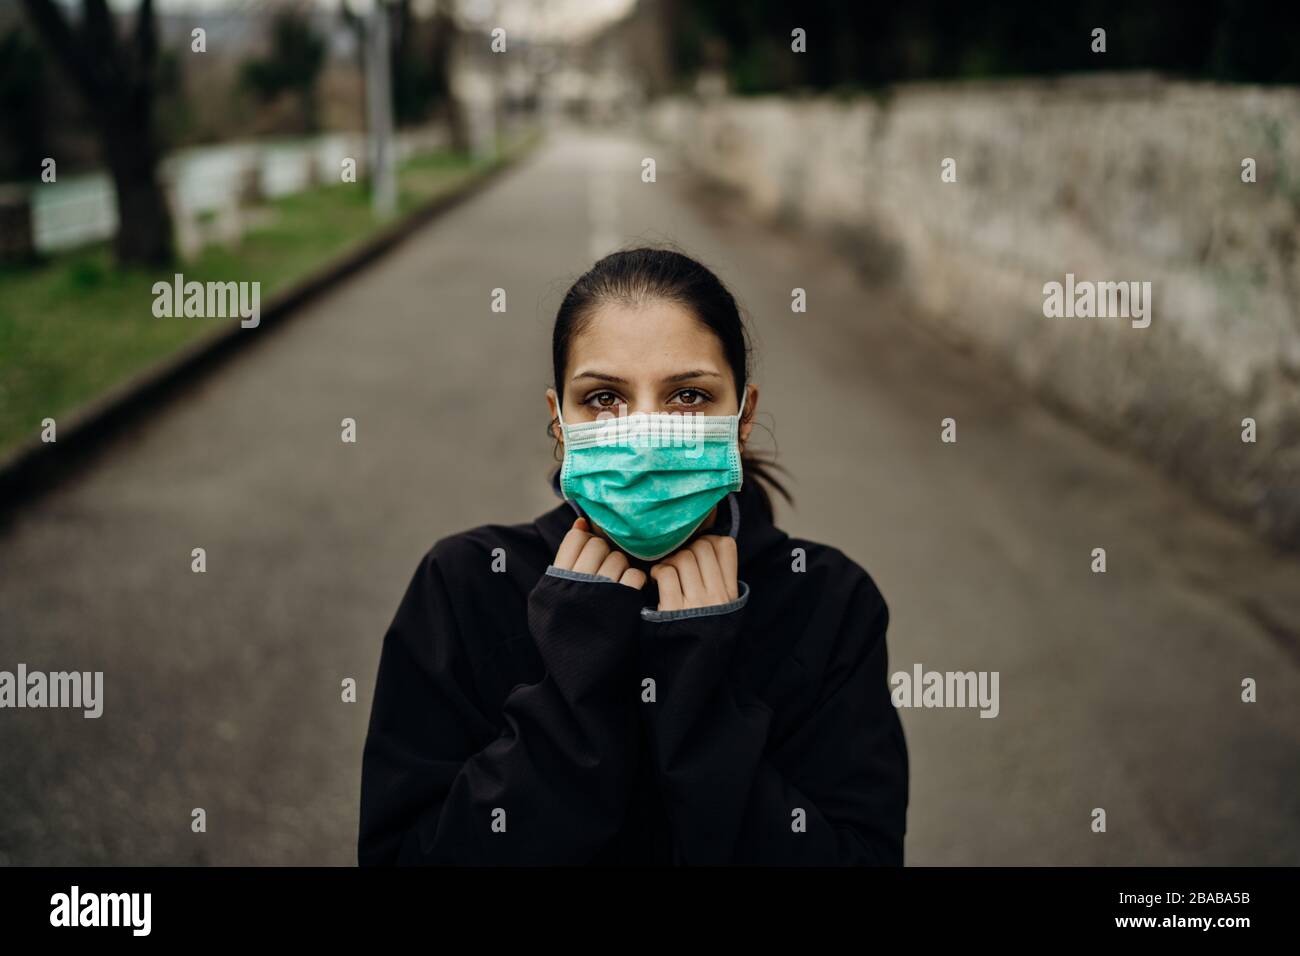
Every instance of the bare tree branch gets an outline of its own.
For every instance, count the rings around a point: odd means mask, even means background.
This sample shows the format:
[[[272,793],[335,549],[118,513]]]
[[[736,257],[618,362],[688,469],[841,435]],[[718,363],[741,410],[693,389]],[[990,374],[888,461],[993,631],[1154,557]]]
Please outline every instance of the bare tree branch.
[[[89,58],[83,52],[77,37],[66,19],[53,0],[23,0],[24,8],[35,27],[86,97],[92,101],[97,101],[102,93],[99,80]]]
[[[98,66],[102,75],[117,88],[124,89],[133,84],[131,59],[119,47],[115,22],[105,0],[83,0],[83,49],[95,53],[94,64]]]
[[[93,38],[104,44],[105,48],[111,55],[116,52],[117,40],[115,25],[111,14],[108,9],[106,0],[83,0],[83,14],[86,31],[86,40]]]
[[[156,59],[157,47],[157,38],[155,20],[153,9],[153,0],[142,0],[137,14],[136,27],[136,41],[142,64],[146,69],[151,69]]]

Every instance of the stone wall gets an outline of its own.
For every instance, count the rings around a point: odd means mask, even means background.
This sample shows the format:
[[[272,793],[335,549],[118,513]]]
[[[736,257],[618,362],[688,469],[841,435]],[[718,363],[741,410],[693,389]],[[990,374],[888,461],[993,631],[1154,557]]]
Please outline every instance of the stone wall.
[[[664,99],[648,114],[648,133],[673,147],[690,167],[741,192],[759,213],[822,231],[835,238],[870,279],[903,283],[927,319],[1009,369],[1043,397],[1096,430],[1145,455],[1281,544],[1300,547],[1300,90],[1175,83],[1151,76],[1093,77],[1049,81],[907,86],[881,97]],[[1075,280],[1151,282],[1151,326],[1137,329],[1128,318],[1049,318],[1044,316],[1044,284]],[[1257,422],[1257,443],[1242,442],[1244,418]],[[956,183],[941,181],[943,160],[955,160]],[[1244,159],[1254,159],[1256,182],[1243,182]]]

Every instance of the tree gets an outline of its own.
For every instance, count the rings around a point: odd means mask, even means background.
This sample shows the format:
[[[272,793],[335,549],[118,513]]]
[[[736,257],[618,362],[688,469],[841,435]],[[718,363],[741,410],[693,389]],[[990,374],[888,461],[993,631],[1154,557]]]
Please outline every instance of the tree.
[[[154,125],[155,66],[159,57],[152,0],[141,0],[131,36],[119,37],[106,0],[82,0],[82,17],[74,27],[53,0],[23,0],[24,6],[37,31],[87,103],[98,127],[105,159],[114,183],[119,224],[113,246],[119,264],[164,265],[172,260],[172,219],[157,172],[161,151]]]
[[[42,159],[48,155],[47,104],[45,73],[45,61],[42,50],[20,26],[14,26],[0,37],[0,134],[0,179],[32,179],[40,172]]]
[[[433,69],[436,87],[444,98],[445,115],[448,126],[452,148],[458,152],[464,153],[469,151],[469,134],[465,114],[452,84],[453,60],[459,39],[459,33],[455,0],[439,0],[434,13],[434,39],[432,53]]]
[[[418,20],[409,0],[393,0],[388,6],[392,20],[390,31],[390,59],[395,119],[399,126],[417,123],[426,118],[432,110],[440,108],[447,126],[452,150],[464,153],[470,149],[469,134],[463,109],[455,94],[452,81],[453,59],[460,34],[454,0],[434,0],[432,13]],[[344,21],[352,28],[361,46],[365,45],[366,20],[352,10],[348,0],[343,0],[341,10]]]
[[[308,20],[296,10],[285,9],[276,14],[272,26],[272,45],[268,57],[246,61],[242,73],[242,82],[251,89],[265,102],[285,93],[296,94],[301,105],[302,131],[313,132],[318,128],[318,114],[316,98],[316,85],[325,60],[325,42],[317,36]]]

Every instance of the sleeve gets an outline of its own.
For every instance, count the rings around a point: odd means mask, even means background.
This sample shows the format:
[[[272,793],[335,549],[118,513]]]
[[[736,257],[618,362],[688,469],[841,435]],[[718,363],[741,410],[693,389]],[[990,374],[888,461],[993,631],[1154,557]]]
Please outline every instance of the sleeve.
[[[500,709],[504,721],[489,717],[473,691],[473,677],[444,576],[431,554],[416,573],[384,638],[362,764],[358,860],[361,865],[409,864],[528,865],[586,862],[622,824],[630,770],[629,742],[636,732],[634,665],[641,594],[637,590],[594,575],[543,575],[528,598],[528,626],[546,668],[538,683],[515,685]]]
[[[886,638],[889,610],[872,583],[865,580],[853,589],[814,705],[805,720],[773,747],[770,737],[773,713],[769,705],[731,680],[727,667],[744,624],[744,607],[718,606],[721,612],[647,621],[642,625],[642,651],[656,680],[660,702],[647,716],[656,769],[670,810],[676,862],[684,864],[843,865],[902,865],[908,789],[908,757],[901,722],[888,692]]]

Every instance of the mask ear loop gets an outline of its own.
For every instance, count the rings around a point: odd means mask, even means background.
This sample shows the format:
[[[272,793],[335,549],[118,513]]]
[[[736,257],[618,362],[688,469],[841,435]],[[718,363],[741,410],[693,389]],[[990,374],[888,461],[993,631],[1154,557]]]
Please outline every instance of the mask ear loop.
[[[590,522],[590,519],[583,511],[573,499],[569,498],[563,487],[562,473],[564,467],[562,463],[560,476],[556,483],[561,497],[567,502],[578,516],[585,518]],[[560,426],[563,435],[565,424],[563,421],[560,399],[557,394],[556,405],[556,415],[557,421]],[[567,443],[565,444],[566,452],[565,457],[567,461]]]
[[[741,456],[739,428],[743,419],[748,399],[748,393],[747,382],[742,387],[742,400],[740,409],[736,416],[736,463],[737,471],[741,473],[741,480],[743,483],[743,468],[740,464]],[[736,537],[734,533],[738,526],[738,519],[739,515],[733,491],[730,496],[733,518],[732,536]]]
[[[592,528],[594,524],[591,518],[579,504],[574,499],[570,498],[564,489],[563,480],[564,463],[562,464],[556,485],[563,500],[567,502],[577,516],[585,519]],[[563,434],[565,427],[563,420],[559,396],[557,394],[556,407],[556,416]],[[567,464],[568,454],[568,445],[566,441],[565,446],[565,459]]]
[[[740,508],[735,492],[730,492],[726,498],[729,508],[729,515],[730,519],[728,523],[727,535],[738,542],[738,536],[740,524]],[[737,432],[737,439],[736,452],[738,462],[740,457],[739,442],[739,427],[744,415],[744,411],[748,400],[748,392],[747,387],[743,387],[740,410],[735,417]]]

